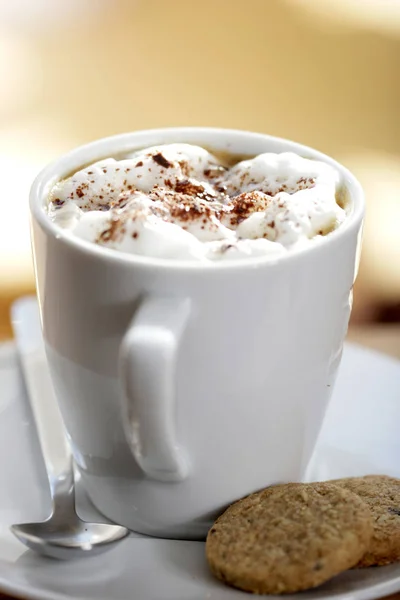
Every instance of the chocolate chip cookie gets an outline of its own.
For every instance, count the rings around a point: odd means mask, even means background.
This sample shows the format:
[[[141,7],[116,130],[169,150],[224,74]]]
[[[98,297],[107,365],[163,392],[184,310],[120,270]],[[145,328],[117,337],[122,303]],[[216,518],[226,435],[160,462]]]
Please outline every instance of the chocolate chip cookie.
[[[364,477],[336,480],[328,483],[340,486],[358,495],[368,506],[372,514],[374,530],[369,549],[357,566],[364,567],[389,564],[400,560],[400,480],[383,475],[370,475]]]
[[[228,584],[246,591],[261,594],[277,594],[294,592],[318,586],[342,571],[352,567],[359,562],[368,550],[373,528],[369,507],[358,496],[344,488],[322,483],[318,484],[290,484],[273,487],[254,494],[235,503],[218,519],[208,533],[206,545],[207,560],[215,576]]]

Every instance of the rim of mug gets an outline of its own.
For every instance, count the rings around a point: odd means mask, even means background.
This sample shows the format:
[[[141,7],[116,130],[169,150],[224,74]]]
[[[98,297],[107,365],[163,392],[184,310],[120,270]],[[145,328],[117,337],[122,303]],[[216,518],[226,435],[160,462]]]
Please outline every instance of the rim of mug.
[[[77,147],[48,164],[37,176],[31,186],[29,200],[31,215],[38,223],[43,231],[54,238],[59,242],[75,248],[87,255],[95,256],[107,262],[129,263],[145,268],[154,267],[173,270],[199,270],[244,269],[281,263],[316,251],[337,241],[359,229],[365,213],[365,202],[363,189],[357,179],[346,167],[327,155],[311,147],[283,138],[262,133],[234,129],[211,127],[167,127],[163,128],[141,130],[105,137]],[[286,146],[280,151],[291,151],[305,157],[323,161],[336,168],[340,173],[350,197],[350,209],[345,220],[337,229],[305,246],[277,256],[271,255],[234,259],[226,261],[201,261],[154,257],[134,254],[101,246],[73,235],[69,231],[55,224],[48,216],[46,209],[49,194],[55,183],[85,165],[110,156],[131,152],[143,148],[165,143],[190,143],[199,145],[204,144],[207,148],[241,154],[237,146],[247,140]],[[234,143],[235,149],[231,148]]]

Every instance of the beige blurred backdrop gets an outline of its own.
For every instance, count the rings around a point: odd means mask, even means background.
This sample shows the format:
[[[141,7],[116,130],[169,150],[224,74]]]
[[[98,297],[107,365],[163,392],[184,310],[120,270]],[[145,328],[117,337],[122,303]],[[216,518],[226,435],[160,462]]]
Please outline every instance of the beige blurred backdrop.
[[[110,134],[143,128],[177,125],[210,125],[254,130],[290,138],[316,147],[343,162],[358,175],[366,191],[368,207],[363,258],[355,296],[354,323],[399,319],[400,273],[400,2],[394,0],[107,0],[0,0],[0,338],[9,336],[8,308],[13,298],[34,288],[30,251],[27,199],[30,184],[37,171],[47,162],[76,145]]]

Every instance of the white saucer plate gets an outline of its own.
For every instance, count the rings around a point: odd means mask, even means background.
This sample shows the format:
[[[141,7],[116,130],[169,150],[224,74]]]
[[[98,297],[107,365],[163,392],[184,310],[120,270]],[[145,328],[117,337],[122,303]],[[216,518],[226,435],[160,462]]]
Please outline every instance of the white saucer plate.
[[[72,562],[59,562],[42,558],[27,550],[8,531],[12,523],[43,519],[49,515],[50,505],[45,474],[13,343],[0,345],[0,472],[2,479],[0,490],[0,590],[13,596],[41,600],[224,600],[255,597],[223,586],[210,575],[204,557],[204,544],[199,542],[160,540],[134,534],[107,554]],[[383,473],[400,477],[400,362],[356,346],[347,345],[337,384],[316,451],[310,466],[308,478],[313,480],[374,473]],[[342,574],[318,589],[301,593],[302,600],[334,598],[338,600],[366,600],[382,597],[400,590],[400,563],[386,567],[355,570]],[[78,497],[78,512],[85,518],[99,519],[80,489]]]

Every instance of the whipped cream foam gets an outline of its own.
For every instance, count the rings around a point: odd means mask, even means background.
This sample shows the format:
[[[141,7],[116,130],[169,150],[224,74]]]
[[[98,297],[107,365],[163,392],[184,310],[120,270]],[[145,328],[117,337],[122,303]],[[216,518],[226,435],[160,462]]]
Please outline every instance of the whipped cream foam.
[[[263,153],[249,160],[241,161],[229,169],[205,149],[194,145],[178,143],[145,148],[121,160],[110,158],[94,163],[55,185],[49,197],[48,212],[51,219],[70,234],[102,246],[128,253],[162,258],[205,261],[227,260],[258,256],[277,256],[310,243],[339,226],[346,217],[345,210],[338,205],[337,198],[343,187],[339,173],[332,167],[322,162],[303,158],[293,153]]]

